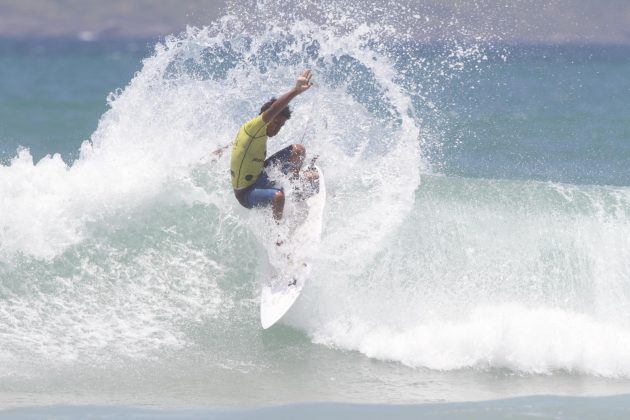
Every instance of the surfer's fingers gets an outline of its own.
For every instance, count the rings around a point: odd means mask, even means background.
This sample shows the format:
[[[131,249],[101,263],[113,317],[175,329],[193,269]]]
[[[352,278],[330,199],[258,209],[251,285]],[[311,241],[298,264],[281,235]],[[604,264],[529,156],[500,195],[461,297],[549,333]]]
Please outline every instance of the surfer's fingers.
[[[313,86],[313,82],[311,81],[312,75],[312,71],[309,69],[307,69],[304,74],[306,75],[306,80],[308,87],[309,87]]]
[[[311,87],[314,84],[310,81],[311,77],[310,71],[307,75],[306,71],[298,78],[296,86],[301,90],[305,90]]]

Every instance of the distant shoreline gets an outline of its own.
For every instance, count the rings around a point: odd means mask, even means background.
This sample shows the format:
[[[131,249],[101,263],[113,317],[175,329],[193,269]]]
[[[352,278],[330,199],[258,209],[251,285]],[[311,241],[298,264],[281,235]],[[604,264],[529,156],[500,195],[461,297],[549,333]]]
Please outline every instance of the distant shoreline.
[[[108,45],[113,46],[117,45],[128,46],[134,49],[152,47],[157,43],[162,42],[169,36],[177,36],[184,32],[176,32],[169,34],[156,34],[139,37],[101,37],[87,40],[79,37],[67,35],[61,36],[14,36],[0,35],[0,50],[13,46],[27,46],[44,45],[52,47],[65,45],[104,46]],[[630,49],[630,42],[593,41],[571,40],[561,42],[549,41],[545,42],[541,41],[522,40],[498,41],[487,41],[483,40],[474,41],[459,39],[454,44],[472,44],[480,46],[491,46],[496,49],[505,48],[545,49],[562,48],[584,48],[588,49],[609,48]],[[428,48],[439,48],[451,45],[453,41],[448,42],[434,41],[430,42],[419,40],[411,43]],[[408,44],[410,41],[401,41],[400,44]]]
[[[498,0],[491,0],[481,5],[453,0],[397,0],[396,3],[411,5],[416,14],[407,13],[415,18],[401,23],[403,31],[424,42],[467,36],[471,39],[501,39],[504,43],[520,44],[630,45],[630,4],[611,0],[599,2],[567,2],[552,0],[542,5],[536,2],[523,2],[506,7],[505,3]],[[0,7],[0,39],[76,39],[84,41],[106,40],[158,41],[171,34],[178,34],[186,30],[186,26],[201,27],[211,24],[230,11],[230,4],[244,4],[244,0],[162,0],[158,2],[147,0],[127,0],[123,2],[101,2],[94,0],[5,0]],[[278,6],[282,2],[270,1],[271,6]],[[314,15],[314,22],[321,21],[321,16]],[[355,0],[359,3],[373,0]],[[386,22],[396,25],[398,21]]]
[[[98,35],[82,33],[74,34],[70,33],[62,34],[12,34],[0,33],[0,43],[37,43],[74,42],[88,45],[92,43],[154,43],[163,41],[166,37],[179,35],[185,33],[185,27],[180,30],[174,30],[170,32],[157,33],[147,33],[139,35],[105,34]],[[460,43],[470,43],[476,45],[525,46],[537,47],[558,46],[595,47],[599,46],[606,47],[610,46],[625,47],[630,47],[630,40],[610,39],[601,39],[569,38],[558,40],[539,40],[524,38],[516,38],[500,40],[471,40],[459,37],[455,37],[447,43],[453,42]],[[434,40],[420,39],[414,42],[423,45],[442,45],[446,43],[438,39]]]

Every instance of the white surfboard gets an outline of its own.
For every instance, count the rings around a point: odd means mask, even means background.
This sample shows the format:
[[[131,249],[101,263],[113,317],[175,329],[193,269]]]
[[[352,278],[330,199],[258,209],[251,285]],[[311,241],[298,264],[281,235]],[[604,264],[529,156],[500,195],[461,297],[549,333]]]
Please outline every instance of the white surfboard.
[[[260,311],[261,326],[266,329],[273,325],[285,315],[297,299],[311,271],[311,256],[316,252],[319,242],[322,229],[323,213],[326,196],[325,184],[322,172],[319,168],[315,167],[319,174],[319,186],[318,191],[303,202],[303,216],[297,221],[297,225],[286,241],[281,246],[281,267],[276,267],[276,274],[262,284]]]

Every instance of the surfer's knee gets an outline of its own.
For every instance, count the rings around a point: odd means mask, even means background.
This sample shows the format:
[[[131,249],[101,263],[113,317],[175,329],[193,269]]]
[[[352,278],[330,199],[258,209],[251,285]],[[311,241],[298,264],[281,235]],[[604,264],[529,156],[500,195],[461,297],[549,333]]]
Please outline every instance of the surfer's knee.
[[[306,153],[305,148],[302,144],[293,144],[292,147],[292,154],[302,160],[304,159]]]
[[[274,195],[272,199],[272,207],[274,219],[278,222],[282,217],[285,200],[285,196],[283,191],[277,191]]]
[[[274,194],[273,199],[273,203],[275,204],[279,204],[284,205],[285,197],[284,192],[282,191],[278,191]]]

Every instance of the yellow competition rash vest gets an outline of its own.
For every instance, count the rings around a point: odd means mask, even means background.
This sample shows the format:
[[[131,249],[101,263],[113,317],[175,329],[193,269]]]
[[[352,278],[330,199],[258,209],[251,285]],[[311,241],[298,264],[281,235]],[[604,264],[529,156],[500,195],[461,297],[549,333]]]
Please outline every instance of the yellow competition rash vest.
[[[235,190],[246,188],[254,184],[259,174],[262,172],[264,161],[266,157],[266,147],[268,138],[267,133],[267,125],[262,118],[261,114],[241,126],[233,145],[231,159],[231,175],[232,185]]]

